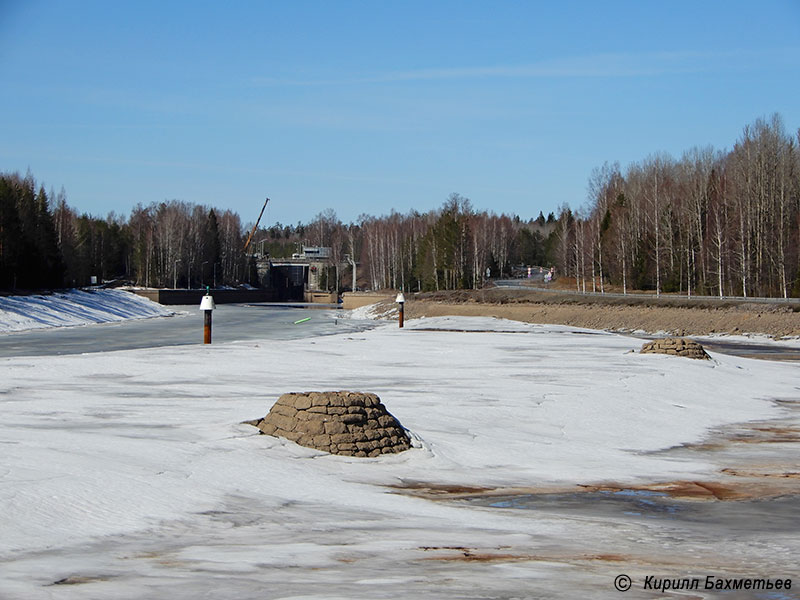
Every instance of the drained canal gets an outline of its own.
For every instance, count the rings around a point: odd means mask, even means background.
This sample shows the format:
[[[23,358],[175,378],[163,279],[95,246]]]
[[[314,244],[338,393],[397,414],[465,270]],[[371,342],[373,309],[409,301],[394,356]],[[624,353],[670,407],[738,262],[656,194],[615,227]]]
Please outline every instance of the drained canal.
[[[94,325],[37,330],[0,334],[0,357],[76,354],[203,343],[203,315],[197,306],[174,306],[175,316]],[[231,342],[262,339],[275,341],[359,331],[373,327],[375,321],[343,319],[341,311],[330,309],[313,309],[275,306],[219,304],[213,314],[213,342]]]

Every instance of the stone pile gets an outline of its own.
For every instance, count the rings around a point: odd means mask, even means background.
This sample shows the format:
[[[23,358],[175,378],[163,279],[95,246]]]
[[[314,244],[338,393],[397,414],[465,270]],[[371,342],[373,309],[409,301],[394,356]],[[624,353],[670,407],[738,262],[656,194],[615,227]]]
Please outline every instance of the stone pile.
[[[411,441],[406,431],[388,411],[376,394],[344,391],[326,392],[288,393],[281,396],[264,419],[249,422],[265,434],[285,438],[303,446],[337,454],[361,457],[373,457],[382,454],[401,452],[411,447]]]
[[[654,340],[643,345],[640,353],[656,353],[680,356],[695,359],[710,359],[710,357],[699,343],[689,339],[679,338],[663,338]]]

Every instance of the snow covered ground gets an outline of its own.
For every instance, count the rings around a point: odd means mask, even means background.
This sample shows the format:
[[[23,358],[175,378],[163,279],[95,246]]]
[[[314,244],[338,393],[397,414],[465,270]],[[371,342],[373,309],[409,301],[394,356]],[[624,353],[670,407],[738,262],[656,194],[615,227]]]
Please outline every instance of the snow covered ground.
[[[625,572],[640,584],[624,597],[655,597],[640,590],[645,573],[688,577],[691,571],[791,577],[800,547],[796,530],[762,537],[683,528],[682,523],[491,508],[407,496],[391,486],[421,482],[436,485],[536,487],[611,482],[713,479],[719,469],[711,459],[678,457],[655,451],[702,440],[713,427],[785,415],[775,399],[798,400],[798,366],[714,354],[710,362],[636,353],[642,344],[631,338],[589,330],[463,317],[411,320],[403,330],[391,322],[368,331],[293,340],[186,346],[53,357],[0,358],[0,599],[266,598],[275,599],[397,598],[533,598],[618,597],[613,576]],[[416,449],[369,460],[328,455],[261,434],[241,421],[264,416],[282,392],[341,389],[374,392],[416,439]]]
[[[171,315],[172,311],[157,303],[123,290],[107,289],[99,289],[90,291],[74,290],[46,295],[40,295],[0,297],[0,333],[46,328],[96,324]]]

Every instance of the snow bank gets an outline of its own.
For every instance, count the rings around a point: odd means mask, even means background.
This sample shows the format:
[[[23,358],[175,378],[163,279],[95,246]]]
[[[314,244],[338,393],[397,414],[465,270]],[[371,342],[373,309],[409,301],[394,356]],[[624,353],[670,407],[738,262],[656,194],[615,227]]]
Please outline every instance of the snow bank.
[[[174,312],[150,300],[122,290],[105,289],[88,291],[76,290],[48,295],[16,296],[0,297],[0,333],[45,328],[84,325],[120,321],[128,319],[139,319],[173,315]]]
[[[394,306],[387,307],[380,303],[376,303],[367,305],[354,309],[348,311],[344,311],[343,318],[347,318],[355,320],[374,320],[387,319],[395,315],[398,307]]]

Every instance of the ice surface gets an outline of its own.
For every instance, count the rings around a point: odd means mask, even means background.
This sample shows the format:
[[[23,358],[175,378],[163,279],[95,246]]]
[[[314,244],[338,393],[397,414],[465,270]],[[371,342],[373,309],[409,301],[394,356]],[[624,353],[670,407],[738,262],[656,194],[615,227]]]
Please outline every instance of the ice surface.
[[[602,550],[639,557],[657,552],[707,560],[715,539],[682,542],[676,531],[615,522],[435,502],[401,495],[388,486],[411,481],[478,486],[528,486],[609,481],[625,482],[703,478],[713,475],[714,466],[700,459],[679,459],[650,451],[701,440],[710,427],[781,415],[772,398],[797,398],[797,366],[713,354],[711,361],[692,361],[670,356],[638,354],[640,339],[568,327],[461,317],[409,321],[403,330],[392,322],[368,331],[304,339],[174,347],[67,356],[0,359],[0,598],[395,598],[398,594],[424,598],[616,597],[608,568],[598,566]],[[343,389],[374,392],[417,440],[417,449],[372,460],[328,455],[267,436],[240,422],[264,416],[282,392]],[[773,566],[798,550],[792,539],[772,536],[771,540],[730,542],[724,553],[729,568],[753,564],[752,551]],[[474,560],[458,548],[473,548],[511,558]]]

